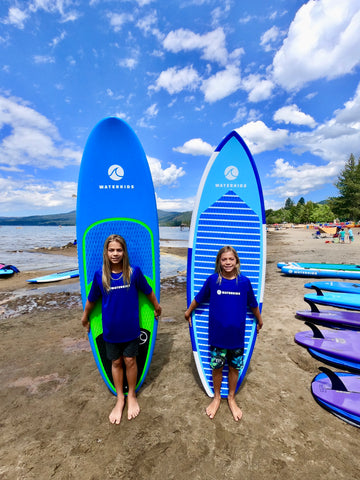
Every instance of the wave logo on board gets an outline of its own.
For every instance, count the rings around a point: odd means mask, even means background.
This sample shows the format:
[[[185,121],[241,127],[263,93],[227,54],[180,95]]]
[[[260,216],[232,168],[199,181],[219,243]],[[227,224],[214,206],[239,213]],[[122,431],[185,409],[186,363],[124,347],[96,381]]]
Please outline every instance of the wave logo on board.
[[[118,165],[111,165],[108,170],[108,174],[111,180],[116,181],[121,181],[124,176],[124,171],[122,167]]]
[[[234,180],[238,177],[239,173],[238,168],[234,166],[229,166],[225,169],[224,173],[225,177],[229,180]]]

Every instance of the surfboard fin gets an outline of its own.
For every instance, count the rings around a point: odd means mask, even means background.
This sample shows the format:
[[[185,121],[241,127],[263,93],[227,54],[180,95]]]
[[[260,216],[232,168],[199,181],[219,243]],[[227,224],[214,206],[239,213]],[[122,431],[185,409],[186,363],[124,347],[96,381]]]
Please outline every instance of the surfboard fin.
[[[318,287],[314,285],[312,285],[311,288],[315,290],[316,290],[317,295],[320,296],[324,296],[324,295],[321,289]]]
[[[346,387],[342,381],[336,374],[336,373],[326,367],[319,367],[319,370],[326,374],[329,378],[331,381],[331,386],[332,390],[341,391],[347,392],[348,391]]]
[[[312,323],[306,321],[305,324],[306,325],[310,327],[313,332],[314,339],[315,338],[325,338],[322,333],[317,327],[317,326]]]
[[[320,312],[316,304],[310,300],[309,300],[305,298],[304,297],[304,301],[309,304],[310,308],[311,308],[311,312],[320,313]]]

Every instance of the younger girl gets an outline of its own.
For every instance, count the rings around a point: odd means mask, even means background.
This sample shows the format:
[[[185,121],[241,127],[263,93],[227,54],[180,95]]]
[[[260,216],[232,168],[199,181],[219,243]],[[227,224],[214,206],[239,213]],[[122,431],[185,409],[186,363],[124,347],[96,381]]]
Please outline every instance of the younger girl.
[[[161,308],[152,289],[139,268],[130,266],[126,243],[122,237],[114,234],[109,236],[105,242],[103,253],[103,268],[95,273],[93,283],[87,299],[82,318],[82,323],[88,332],[90,328],[89,316],[99,298],[102,298],[102,313],[103,335],[106,346],[107,356],[112,363],[112,373],[114,384],[117,394],[117,402],[109,416],[110,422],[114,424],[120,423],[125,402],[123,390],[124,371],[123,367],[125,363],[126,371],[126,377],[128,384],[128,419],[130,420],[136,417],[140,411],[135,392],[137,377],[137,368],[136,357],[138,353],[140,331],[138,299],[138,290],[142,291],[153,304],[156,317],[161,315]]]
[[[219,250],[215,264],[215,273],[208,278],[199,292],[192,301],[184,316],[191,326],[191,313],[201,303],[209,302],[209,342],[211,354],[210,364],[212,371],[214,390],[214,398],[206,410],[207,415],[213,419],[220,405],[221,397],[220,393],[222,380],[222,373],[226,358],[229,366],[228,382],[229,384],[228,403],[235,421],[241,420],[242,412],[235,400],[235,394],[239,373],[243,366],[244,338],[247,307],[249,306],[253,313],[257,322],[257,332],[262,328],[263,323],[256,299],[253,292],[252,286],[248,278],[240,274],[240,261],[236,250],[230,246],[225,246]]]

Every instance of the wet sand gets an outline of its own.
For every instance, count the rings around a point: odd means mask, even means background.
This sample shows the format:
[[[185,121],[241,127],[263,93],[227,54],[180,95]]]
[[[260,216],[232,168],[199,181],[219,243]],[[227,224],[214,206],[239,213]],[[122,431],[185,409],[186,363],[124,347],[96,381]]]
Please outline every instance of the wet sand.
[[[159,322],[158,336],[150,371],[138,396],[141,412],[135,420],[129,421],[125,417],[119,426],[110,425],[107,417],[115,401],[103,383],[95,365],[84,330],[80,323],[82,309],[79,295],[66,293],[44,294],[31,291],[25,280],[36,276],[36,272],[21,273],[0,282],[0,386],[1,424],[0,479],[74,479],[81,480],[138,479],[211,480],[216,479],[267,480],[340,479],[353,480],[360,479],[359,430],[335,417],[316,404],[311,395],[310,385],[321,364],[293,341],[294,333],[308,328],[294,316],[296,310],[308,308],[303,300],[305,279],[285,277],[277,269],[278,261],[298,261],[340,263],[359,263],[360,239],[356,231],[354,245],[325,243],[326,239],[313,239],[310,231],[293,229],[268,232],[266,288],[263,311],[264,327],[259,336],[246,379],[237,395],[237,400],[243,410],[243,419],[238,423],[233,420],[225,399],[213,421],[207,418],[205,409],[210,400],[204,392],[198,379],[191,350],[188,328],[183,315],[186,308],[186,283],[179,278],[162,282],[161,303],[164,312]],[[175,250],[169,247],[161,252],[186,255],[186,249]],[[13,294],[20,289],[29,289],[25,298]],[[76,279],[65,283],[76,283]]]

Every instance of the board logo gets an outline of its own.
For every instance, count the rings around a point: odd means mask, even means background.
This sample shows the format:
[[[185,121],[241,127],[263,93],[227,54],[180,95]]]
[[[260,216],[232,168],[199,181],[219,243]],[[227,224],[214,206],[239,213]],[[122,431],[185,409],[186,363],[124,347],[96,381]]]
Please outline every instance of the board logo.
[[[139,341],[139,345],[143,345],[147,343],[148,341],[149,336],[147,332],[147,331],[142,329],[140,334]]]
[[[229,180],[234,180],[238,177],[239,173],[238,168],[234,166],[229,166],[225,169],[224,173],[225,177]]]
[[[118,165],[111,165],[108,170],[108,174],[111,180],[116,181],[121,181],[124,175],[124,171],[122,167]]]

